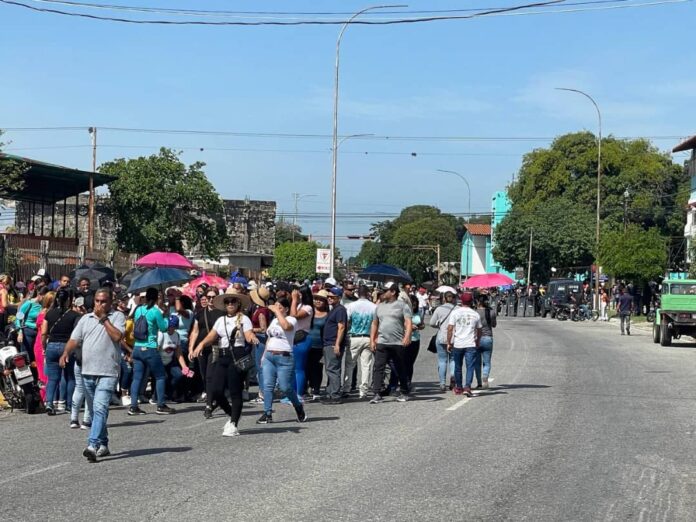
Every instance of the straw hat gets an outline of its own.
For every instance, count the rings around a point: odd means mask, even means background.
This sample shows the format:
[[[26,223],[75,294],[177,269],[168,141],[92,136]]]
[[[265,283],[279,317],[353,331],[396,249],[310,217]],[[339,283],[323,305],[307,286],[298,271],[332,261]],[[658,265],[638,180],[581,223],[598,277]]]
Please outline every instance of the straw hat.
[[[330,295],[328,291],[323,289],[313,294],[314,299],[315,298],[320,298],[318,299],[328,300],[329,295]]]
[[[262,286],[260,287],[256,287],[250,291],[249,295],[252,301],[259,306],[266,307],[271,294],[267,287]]]
[[[213,302],[213,306],[217,309],[223,311],[227,311],[224,302],[225,298],[233,297],[240,301],[241,305],[241,311],[245,311],[249,307],[251,302],[249,296],[245,294],[241,293],[234,289],[235,288],[229,287],[225,293],[214,298]]]

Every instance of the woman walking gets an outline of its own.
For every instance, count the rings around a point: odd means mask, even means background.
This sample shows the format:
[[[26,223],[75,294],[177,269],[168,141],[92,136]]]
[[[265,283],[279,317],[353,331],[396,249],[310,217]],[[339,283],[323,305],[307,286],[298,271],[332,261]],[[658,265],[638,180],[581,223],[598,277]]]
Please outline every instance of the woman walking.
[[[293,352],[295,360],[296,390],[301,402],[305,393],[307,380],[306,373],[307,360],[311,344],[310,333],[314,316],[314,308],[313,304],[314,298],[310,289],[306,286],[299,290],[293,290],[290,312],[291,316],[297,319],[297,323],[293,343]],[[289,400],[283,398],[283,402],[289,403]]]
[[[35,361],[34,345],[37,337],[37,319],[42,309],[42,303],[44,296],[48,291],[47,289],[41,293],[38,291],[33,291],[30,297],[20,306],[16,316],[15,325],[18,330],[18,342],[24,351],[28,353],[31,362]]]
[[[444,392],[447,388],[446,381],[449,366],[450,382],[449,388],[453,389],[455,384],[454,373],[454,360],[447,349],[447,338],[448,320],[450,315],[455,308],[455,302],[456,294],[447,291],[444,295],[444,303],[437,307],[431,315],[430,326],[438,328],[436,336],[436,344],[438,360],[438,370],[440,391]]]
[[[250,356],[247,345],[255,346],[259,342],[252,330],[252,324],[250,320],[243,312],[250,304],[248,296],[234,292],[217,296],[214,300],[214,306],[220,310],[224,309],[225,315],[217,319],[213,327],[208,334],[197,346],[192,354],[195,358],[208,346],[219,340],[219,346],[214,346],[212,355],[210,399],[218,404],[229,417],[223,429],[222,437],[232,437],[240,435],[238,426],[242,410],[242,394],[245,371],[240,368],[239,363],[244,359]],[[229,391],[231,403],[226,399],[225,388]]]
[[[9,315],[8,310],[10,302],[9,291],[12,286],[12,281],[10,276],[6,274],[0,274],[0,333],[4,333],[7,321]]]
[[[477,303],[477,311],[480,317],[482,325],[481,337],[479,341],[480,362],[482,366],[482,373],[477,376],[484,390],[489,388],[489,378],[491,367],[491,362],[493,347],[493,330],[497,325],[497,318],[496,311],[489,306],[488,296],[481,296]]]
[[[61,369],[59,362],[61,356],[73,330],[81,318],[80,314],[72,310],[73,291],[62,287],[57,293],[52,307],[46,314],[41,326],[41,336],[44,348],[45,362],[45,372],[48,378],[45,401],[47,415],[55,415],[58,403],[65,409],[72,412],[72,399],[75,388],[75,377],[74,373],[75,355],[71,354],[65,367]],[[61,386],[61,381],[65,381],[65,387]]]
[[[313,316],[312,326],[309,333],[310,342],[310,346],[307,357],[306,371],[311,395],[308,399],[314,401],[320,398],[323,375],[323,365],[321,361],[323,356],[323,329],[327,319],[329,309],[328,308],[327,292],[322,290],[313,296],[314,315]]]

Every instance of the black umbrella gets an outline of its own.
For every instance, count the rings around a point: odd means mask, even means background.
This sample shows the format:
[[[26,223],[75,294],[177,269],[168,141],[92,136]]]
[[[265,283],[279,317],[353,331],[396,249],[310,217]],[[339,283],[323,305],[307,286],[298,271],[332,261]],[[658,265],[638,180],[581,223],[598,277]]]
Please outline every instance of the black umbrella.
[[[80,280],[86,278],[90,280],[90,287],[93,289],[97,289],[106,281],[113,281],[113,271],[110,273],[101,271],[101,270],[93,268],[86,268],[80,269],[78,268],[73,272],[72,281],[73,286],[77,287]]]
[[[118,281],[119,285],[127,288],[131,284],[134,279],[146,271],[146,269],[136,268],[131,269],[120,277]]]
[[[413,281],[410,275],[403,269],[387,264],[375,264],[367,267],[358,274],[360,278],[383,282],[388,281],[392,281],[406,283],[410,283]]]

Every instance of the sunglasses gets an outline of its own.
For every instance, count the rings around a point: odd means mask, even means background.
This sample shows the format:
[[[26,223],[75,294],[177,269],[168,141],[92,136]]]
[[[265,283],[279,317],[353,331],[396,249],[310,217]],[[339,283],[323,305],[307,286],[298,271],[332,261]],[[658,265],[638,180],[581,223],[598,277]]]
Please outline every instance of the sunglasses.
[[[98,304],[106,304],[110,301],[106,300],[99,300],[95,299],[94,302]]]
[[[215,295],[210,295],[206,296],[202,296],[202,298],[213,299],[217,296]]]

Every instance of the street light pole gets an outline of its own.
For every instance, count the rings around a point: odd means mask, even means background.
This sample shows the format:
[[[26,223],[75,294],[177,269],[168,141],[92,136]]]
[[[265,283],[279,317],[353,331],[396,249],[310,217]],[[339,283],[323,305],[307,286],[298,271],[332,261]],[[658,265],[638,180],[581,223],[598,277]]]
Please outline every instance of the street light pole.
[[[330,269],[330,277],[334,277],[336,238],[336,192],[337,170],[338,132],[338,116],[339,82],[340,45],[344,33],[350,23],[356,18],[367,11],[379,9],[402,7],[408,7],[404,5],[379,5],[365,8],[352,15],[343,25],[338,36],[336,46],[334,96],[333,127],[333,135],[332,148],[333,152],[332,165],[332,201],[331,222]]]
[[[295,232],[297,220],[298,212],[298,201],[306,197],[317,197],[317,194],[308,194],[292,193],[294,200],[294,214],[293,221],[292,238],[292,242],[296,241],[295,240]]]
[[[600,110],[595,100],[587,93],[577,89],[558,87],[555,90],[560,90],[574,92],[584,96],[591,101],[596,110],[598,118],[598,148],[597,171],[597,185],[596,208],[596,232],[595,277],[595,310],[599,310],[599,286],[600,270],[598,257],[599,255],[600,231],[600,216],[601,194],[601,151],[602,129],[602,119]]]
[[[468,195],[467,224],[469,223],[471,215],[471,191],[469,183],[465,177],[459,173],[454,171],[449,170],[437,169],[437,172],[452,174],[460,178],[467,185]],[[468,279],[469,271],[469,249],[467,244],[466,246],[465,267],[466,272],[466,276]],[[472,244],[473,246],[473,239]]]

